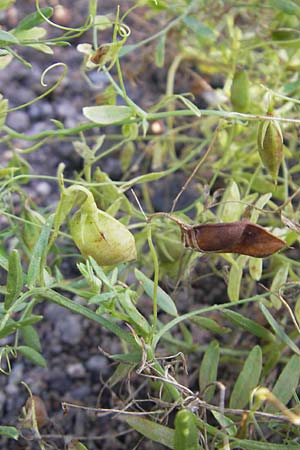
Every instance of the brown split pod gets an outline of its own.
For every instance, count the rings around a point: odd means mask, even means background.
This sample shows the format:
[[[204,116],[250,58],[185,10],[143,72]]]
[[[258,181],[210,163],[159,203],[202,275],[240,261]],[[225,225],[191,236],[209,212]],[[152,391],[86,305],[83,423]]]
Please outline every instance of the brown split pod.
[[[233,253],[261,258],[269,256],[277,252],[287,245],[285,241],[274,235],[263,227],[254,223],[247,221],[241,221],[226,223],[219,223],[201,224],[192,226],[185,223],[167,213],[156,213],[150,217],[150,221],[154,215],[163,215],[176,222],[179,226],[181,230],[181,235],[184,246],[203,253]]]

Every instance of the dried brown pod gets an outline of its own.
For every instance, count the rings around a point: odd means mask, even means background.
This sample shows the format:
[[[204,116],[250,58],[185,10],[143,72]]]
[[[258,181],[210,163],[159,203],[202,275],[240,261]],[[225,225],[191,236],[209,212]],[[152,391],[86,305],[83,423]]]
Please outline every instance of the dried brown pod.
[[[191,226],[166,213],[156,213],[159,215],[163,215],[176,222],[180,227],[184,246],[200,252],[209,253],[234,253],[261,258],[269,256],[277,252],[287,245],[285,241],[274,235],[261,226],[247,221],[241,221],[225,223],[202,224]]]
[[[102,64],[109,50],[109,46],[104,44],[102,45],[96,49],[95,53],[91,56],[90,60],[95,64]]]
[[[31,427],[34,420],[36,420],[37,425],[39,429],[46,425],[49,421],[49,419],[44,401],[40,397],[35,395],[31,395],[27,400],[25,405],[26,415],[24,420],[24,424]]]

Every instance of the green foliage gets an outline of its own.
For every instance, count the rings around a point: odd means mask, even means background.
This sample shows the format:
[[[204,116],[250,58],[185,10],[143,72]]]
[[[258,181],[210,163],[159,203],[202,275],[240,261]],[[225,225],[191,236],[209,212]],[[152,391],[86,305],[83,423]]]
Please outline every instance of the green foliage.
[[[176,413],[175,422],[174,450],[200,450],[199,440],[198,435],[198,431],[196,426],[195,417],[191,410],[187,409],[183,409]]]
[[[219,345],[218,341],[212,341],[207,348],[205,353],[200,367],[199,376],[199,384],[200,390],[204,392],[203,397],[207,402],[211,401],[214,395],[215,389],[213,386],[209,387],[207,386],[211,383],[214,383],[217,379],[217,371],[219,363]]]
[[[250,395],[254,388],[258,385],[262,368],[262,352],[260,346],[255,346],[251,351],[248,356],[240,373],[233,388],[232,393],[230,399],[230,408],[234,408],[239,409],[244,408],[250,399]]]
[[[0,337],[10,344],[0,347],[0,375],[9,377],[14,359],[24,358],[31,364],[47,367],[39,326],[44,317],[36,312],[37,303],[51,302],[96,324],[118,342],[119,353],[108,355],[117,365],[106,384],[113,391],[129,384],[133,393],[131,376],[143,384],[143,399],[132,397],[118,418],[144,438],[174,450],[210,448],[231,449],[299,448],[299,415],[297,411],[300,370],[298,340],[300,329],[299,276],[299,177],[300,173],[298,135],[300,37],[299,32],[300,8],[295,1],[276,0],[243,2],[142,0],[117,7],[114,3],[109,15],[98,15],[98,1],[89,0],[87,21],[77,28],[61,27],[52,21],[53,9],[39,5],[13,28],[0,30],[0,70],[10,70],[9,64],[14,58],[30,72],[31,64],[19,49],[30,47],[44,53],[44,62],[56,46],[67,48],[75,38],[94,36],[92,42],[81,41],[77,48],[82,57],[81,76],[98,94],[82,110],[85,121],[69,129],[53,116],[52,127],[37,134],[20,133],[6,123],[9,112],[27,107],[57,90],[70,68],[61,63],[48,66],[41,76],[42,87],[50,70],[62,69],[55,83],[36,98],[11,110],[4,89],[0,102],[1,143],[13,151],[11,158],[0,170],[0,209],[4,219],[1,229],[0,265],[5,285],[0,286]],[[288,246],[266,258],[254,258],[252,253],[229,253],[230,243],[217,252],[201,252],[201,228],[192,225],[228,223],[241,223],[245,220],[262,225],[270,233],[286,241]],[[62,162],[54,179],[60,193],[55,204],[40,204],[28,198],[28,183],[33,175],[27,154],[43,149],[46,141],[65,142],[69,139],[83,169],[64,182]],[[165,86],[157,85],[150,100],[143,81],[131,90],[131,84],[148,72],[148,79],[166,80]],[[116,180],[105,170],[110,157],[120,161],[121,176]],[[109,86],[100,91],[88,75],[101,70]],[[0,428],[0,435],[18,440],[19,430],[4,423]],[[255,394],[260,386],[272,393],[273,402],[257,401]],[[65,275],[61,265],[72,258],[77,263],[73,273]],[[147,23],[140,42],[135,21],[137,17]],[[0,0],[0,10],[4,13],[14,0]],[[74,438],[68,448],[87,448]],[[56,28],[56,38],[46,36],[50,27]],[[253,246],[251,231],[245,237],[246,245]],[[263,254],[265,242],[258,240],[259,256]],[[195,373],[198,378],[199,394],[195,385]],[[131,44],[126,43],[131,33],[134,37]],[[32,142],[32,146],[22,146],[25,141]],[[157,26],[151,35],[150,26]]]

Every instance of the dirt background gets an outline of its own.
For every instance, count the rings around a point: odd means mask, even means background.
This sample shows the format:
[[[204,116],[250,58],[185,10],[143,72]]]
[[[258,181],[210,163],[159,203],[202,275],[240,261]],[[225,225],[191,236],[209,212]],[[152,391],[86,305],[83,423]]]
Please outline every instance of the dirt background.
[[[44,314],[44,320],[36,326],[42,341],[43,355],[49,363],[46,369],[33,366],[21,357],[13,363],[12,372],[9,377],[0,374],[0,412],[1,424],[20,426],[19,416],[28,394],[21,381],[27,382],[34,394],[43,398],[50,421],[42,430],[43,438],[48,444],[47,449],[63,449],[73,436],[81,438],[90,450],[102,449],[106,450],[137,449],[146,450],[166,448],[142,439],[116,416],[104,414],[100,417],[92,412],[70,408],[65,415],[60,404],[64,401],[88,407],[116,408],[121,410],[129,398],[147,398],[147,381],[132,372],[127,383],[123,383],[112,393],[105,384],[115,367],[111,360],[99,351],[99,346],[113,354],[122,352],[118,341],[98,326],[52,304],[45,303],[37,308],[36,313]],[[15,59],[9,67],[0,72],[0,88],[12,108],[28,101],[44,91],[39,81],[43,70],[53,62],[66,61],[69,71],[61,86],[50,96],[21,110],[9,114],[7,124],[16,130],[28,134],[35,134],[54,127],[49,120],[54,118],[63,122],[66,127],[72,127],[83,120],[82,107],[94,104],[97,91],[92,90],[83,79],[80,72],[82,56],[75,48],[79,42],[92,42],[90,32],[73,41],[71,46],[55,48],[52,56],[31,50],[22,49],[21,54],[32,63],[31,71]],[[156,69],[153,59],[153,48],[150,44],[122,61],[128,93],[145,110],[165,92],[166,68]],[[74,152],[71,140],[48,142],[38,150],[26,156],[32,167],[32,174],[55,176],[58,164],[63,161],[66,166],[65,177],[70,176],[81,167],[80,157]],[[179,308],[185,311],[193,307],[200,301],[210,305],[225,298],[225,285],[221,280],[219,284],[209,282],[212,278],[208,277],[206,281],[189,287],[181,296],[182,304]],[[56,7],[55,20],[63,25],[75,27],[82,24],[83,18],[87,16],[88,0],[50,1],[46,4]],[[159,30],[166,21],[163,15],[149,21],[145,20],[141,8],[129,15],[127,24],[131,27],[132,33],[129,42],[135,43]],[[41,206],[54,205],[58,199],[57,184],[48,180],[32,179],[26,187],[29,195]],[[23,16],[35,10],[34,0],[17,0],[15,6],[0,15],[0,23],[4,29],[12,29]],[[162,185],[161,190],[165,195],[157,195],[157,210],[167,210],[184,179],[180,174],[168,186]],[[24,437],[17,442],[0,437],[0,449],[33,449],[40,448],[30,433],[24,429]],[[120,164],[117,158],[107,158],[102,167],[113,179],[118,180],[120,176]],[[119,1],[100,1],[102,14],[115,13]],[[187,92],[190,81],[187,69],[184,76],[179,76],[176,88],[180,92]],[[10,159],[12,150],[1,144],[1,158],[3,166]],[[104,88],[108,82],[101,72],[93,75],[98,84]],[[52,71],[47,79],[49,85],[56,80],[57,74]],[[171,46],[168,58],[172,59],[172,46],[175,55],[178,48],[175,41]],[[133,3],[122,0],[121,7],[124,12]],[[205,106],[205,100],[200,95],[195,99],[200,107]],[[15,140],[15,146],[23,148],[29,143]],[[206,268],[205,259],[199,271],[203,275]],[[192,377],[187,383],[192,387],[197,381]],[[1,340],[1,345],[10,344],[11,340]],[[205,340],[205,335],[200,335],[198,341]],[[220,79],[209,80],[217,85]],[[75,268],[65,267],[71,273]],[[194,361],[188,361],[192,368]]]

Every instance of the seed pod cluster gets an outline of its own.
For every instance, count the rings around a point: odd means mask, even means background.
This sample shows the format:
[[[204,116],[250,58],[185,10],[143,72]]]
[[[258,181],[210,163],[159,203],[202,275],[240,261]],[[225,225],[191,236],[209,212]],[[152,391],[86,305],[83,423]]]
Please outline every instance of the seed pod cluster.
[[[265,120],[260,123],[258,130],[258,134],[257,141],[259,154],[263,164],[270,174],[275,181],[277,180],[278,173],[283,157],[283,138],[280,126],[276,121],[272,120]]]

